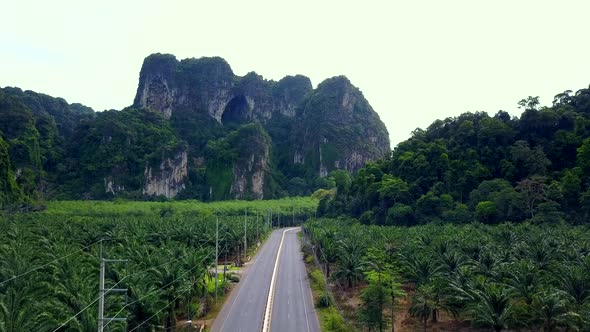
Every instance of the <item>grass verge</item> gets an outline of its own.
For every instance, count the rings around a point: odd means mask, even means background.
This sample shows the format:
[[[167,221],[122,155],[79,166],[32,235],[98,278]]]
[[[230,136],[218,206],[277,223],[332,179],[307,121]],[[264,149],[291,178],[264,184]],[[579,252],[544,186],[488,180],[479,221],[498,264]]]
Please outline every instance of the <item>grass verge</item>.
[[[327,289],[327,284],[324,276],[322,272],[317,266],[314,259],[312,250],[308,243],[305,243],[302,247],[302,249],[312,292],[314,303],[320,324],[321,330],[324,332],[344,332],[353,330],[352,328],[346,325],[343,318],[334,306],[334,301],[330,293]]]

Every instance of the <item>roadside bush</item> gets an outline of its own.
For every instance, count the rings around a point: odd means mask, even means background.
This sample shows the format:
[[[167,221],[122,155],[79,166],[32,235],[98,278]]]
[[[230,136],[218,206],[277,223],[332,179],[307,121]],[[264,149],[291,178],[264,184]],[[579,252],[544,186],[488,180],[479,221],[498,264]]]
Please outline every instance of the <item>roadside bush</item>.
[[[229,280],[233,282],[238,283],[240,280],[240,276],[236,274],[230,274],[228,277]]]
[[[318,299],[316,305],[319,308],[327,308],[331,306],[332,302],[331,298],[330,298],[329,294],[328,294],[324,292],[324,293],[321,294]]]

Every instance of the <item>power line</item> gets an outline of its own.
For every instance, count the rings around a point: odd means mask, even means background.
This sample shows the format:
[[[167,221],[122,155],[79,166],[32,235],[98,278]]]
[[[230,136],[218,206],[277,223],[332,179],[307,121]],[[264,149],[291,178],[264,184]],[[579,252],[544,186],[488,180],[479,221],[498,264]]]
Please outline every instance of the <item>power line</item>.
[[[188,253],[183,255],[159,265],[156,267],[149,267],[143,270],[135,272],[124,277],[107,290],[106,290],[105,294],[112,290],[122,282],[128,278],[134,275],[147,272],[148,271],[165,265],[180,259],[188,255]],[[99,300],[101,296],[99,296],[84,308],[70,318],[52,332],[55,332],[65,325],[78,316]],[[209,239],[199,247],[196,249],[198,250],[202,249],[205,245],[212,241]],[[101,240],[97,241],[98,242]]]
[[[63,327],[68,323],[79,315],[100,299],[100,296],[98,297],[84,308],[77,313],[66,321],[61,325],[54,330],[52,331],[54,332],[58,331],[61,327]],[[113,289],[116,285],[112,286],[107,292]],[[121,282],[123,280],[122,278]]]
[[[181,275],[175,279],[171,281],[165,285],[139,298],[127,304],[122,308],[114,315],[110,318],[116,318],[123,310],[131,305],[136,303],[152,295],[173,283],[183,277],[198,266],[196,263],[191,269],[187,270]],[[199,264],[201,263],[211,255],[207,255],[199,262]],[[106,324],[105,324],[103,328],[105,328],[109,325],[112,320],[108,320],[110,321]]]
[[[166,305],[159,310],[153,315],[139,324],[139,325],[129,331],[130,332],[134,331],[140,327],[147,322],[148,322],[154,317],[162,311],[167,308],[168,308],[168,306],[172,304],[183,295],[189,291],[190,290],[187,290],[185,291],[175,298]]]
[[[73,255],[79,252],[87,249],[94,245],[103,241],[112,241],[127,240],[133,238],[137,239],[142,238],[149,236],[156,235],[162,235],[158,233],[149,233],[151,234],[146,234],[139,236],[130,236],[119,238],[109,238],[97,240],[86,246],[76,250],[75,251],[57,258],[49,262],[42,265],[10,278],[1,282],[0,281],[0,286],[4,285],[4,284],[16,279],[24,276],[53,264]],[[208,240],[206,243],[211,242]]]
[[[29,274],[33,272],[48,266],[52,264],[62,260],[88,248],[97,243],[101,242],[103,240],[99,240],[90,244],[71,253],[65,255],[47,263],[20,274],[16,276],[14,276],[4,281],[0,282],[0,286],[4,285],[6,283],[11,281]]]
[[[109,292],[122,282],[128,278],[134,275],[136,275],[140,273],[144,273],[152,269],[157,268],[170,263],[181,258],[184,256],[180,256],[180,257],[174,260],[168,261],[156,267],[150,267],[141,271],[135,272],[131,274],[124,277],[107,290],[105,293]],[[54,332],[58,330],[62,327],[64,326],[79,315],[86,310],[100,299],[100,296],[99,296],[84,308],[77,313],[53,331]],[[188,253],[184,255],[188,255]]]

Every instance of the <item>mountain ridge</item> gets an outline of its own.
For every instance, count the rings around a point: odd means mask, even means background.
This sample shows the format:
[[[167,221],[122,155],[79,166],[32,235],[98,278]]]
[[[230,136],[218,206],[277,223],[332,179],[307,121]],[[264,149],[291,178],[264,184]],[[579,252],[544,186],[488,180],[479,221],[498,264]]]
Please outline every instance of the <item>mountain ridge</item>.
[[[307,195],[319,188],[327,188],[333,185],[328,176],[331,171],[342,169],[354,172],[368,161],[380,159],[390,153],[389,138],[386,127],[359,90],[344,75],[327,79],[314,90],[308,77],[301,75],[287,76],[278,81],[267,80],[253,71],[241,76],[235,75],[227,62],[220,57],[196,58],[177,60],[173,55],[156,53],[145,58],[140,73],[136,96],[132,105],[121,110],[98,112],[79,104],[69,104],[63,99],[9,87],[0,90],[0,113],[9,125],[17,121],[27,125],[16,131],[0,127],[0,135],[8,146],[7,163],[25,197],[50,199],[71,198],[101,199],[118,196],[140,199],[163,197],[191,198],[200,200],[273,198],[291,195]],[[22,157],[23,151],[31,151],[30,157]]]

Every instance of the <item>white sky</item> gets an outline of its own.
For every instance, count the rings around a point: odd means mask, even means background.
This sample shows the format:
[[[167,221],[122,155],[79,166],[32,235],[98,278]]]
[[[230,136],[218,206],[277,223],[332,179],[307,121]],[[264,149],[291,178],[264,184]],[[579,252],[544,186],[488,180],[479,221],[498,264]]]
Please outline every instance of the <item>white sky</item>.
[[[550,105],[554,95],[567,89],[577,90],[590,84],[590,1],[476,1],[343,1],[271,1],[132,1],[128,0],[72,1],[18,1],[0,0],[0,86],[16,86],[86,104],[96,110],[119,109],[132,104],[143,58],[154,52],[171,53],[180,58],[218,55],[226,59],[238,76],[254,70],[268,79],[278,80],[286,75],[303,74],[310,77],[315,86],[325,78],[343,74],[361,89],[388,128],[393,146],[407,138],[413,129],[427,126],[433,121],[469,111],[486,111],[493,114],[500,108],[518,116],[517,101],[529,95],[540,96],[542,105]]]

